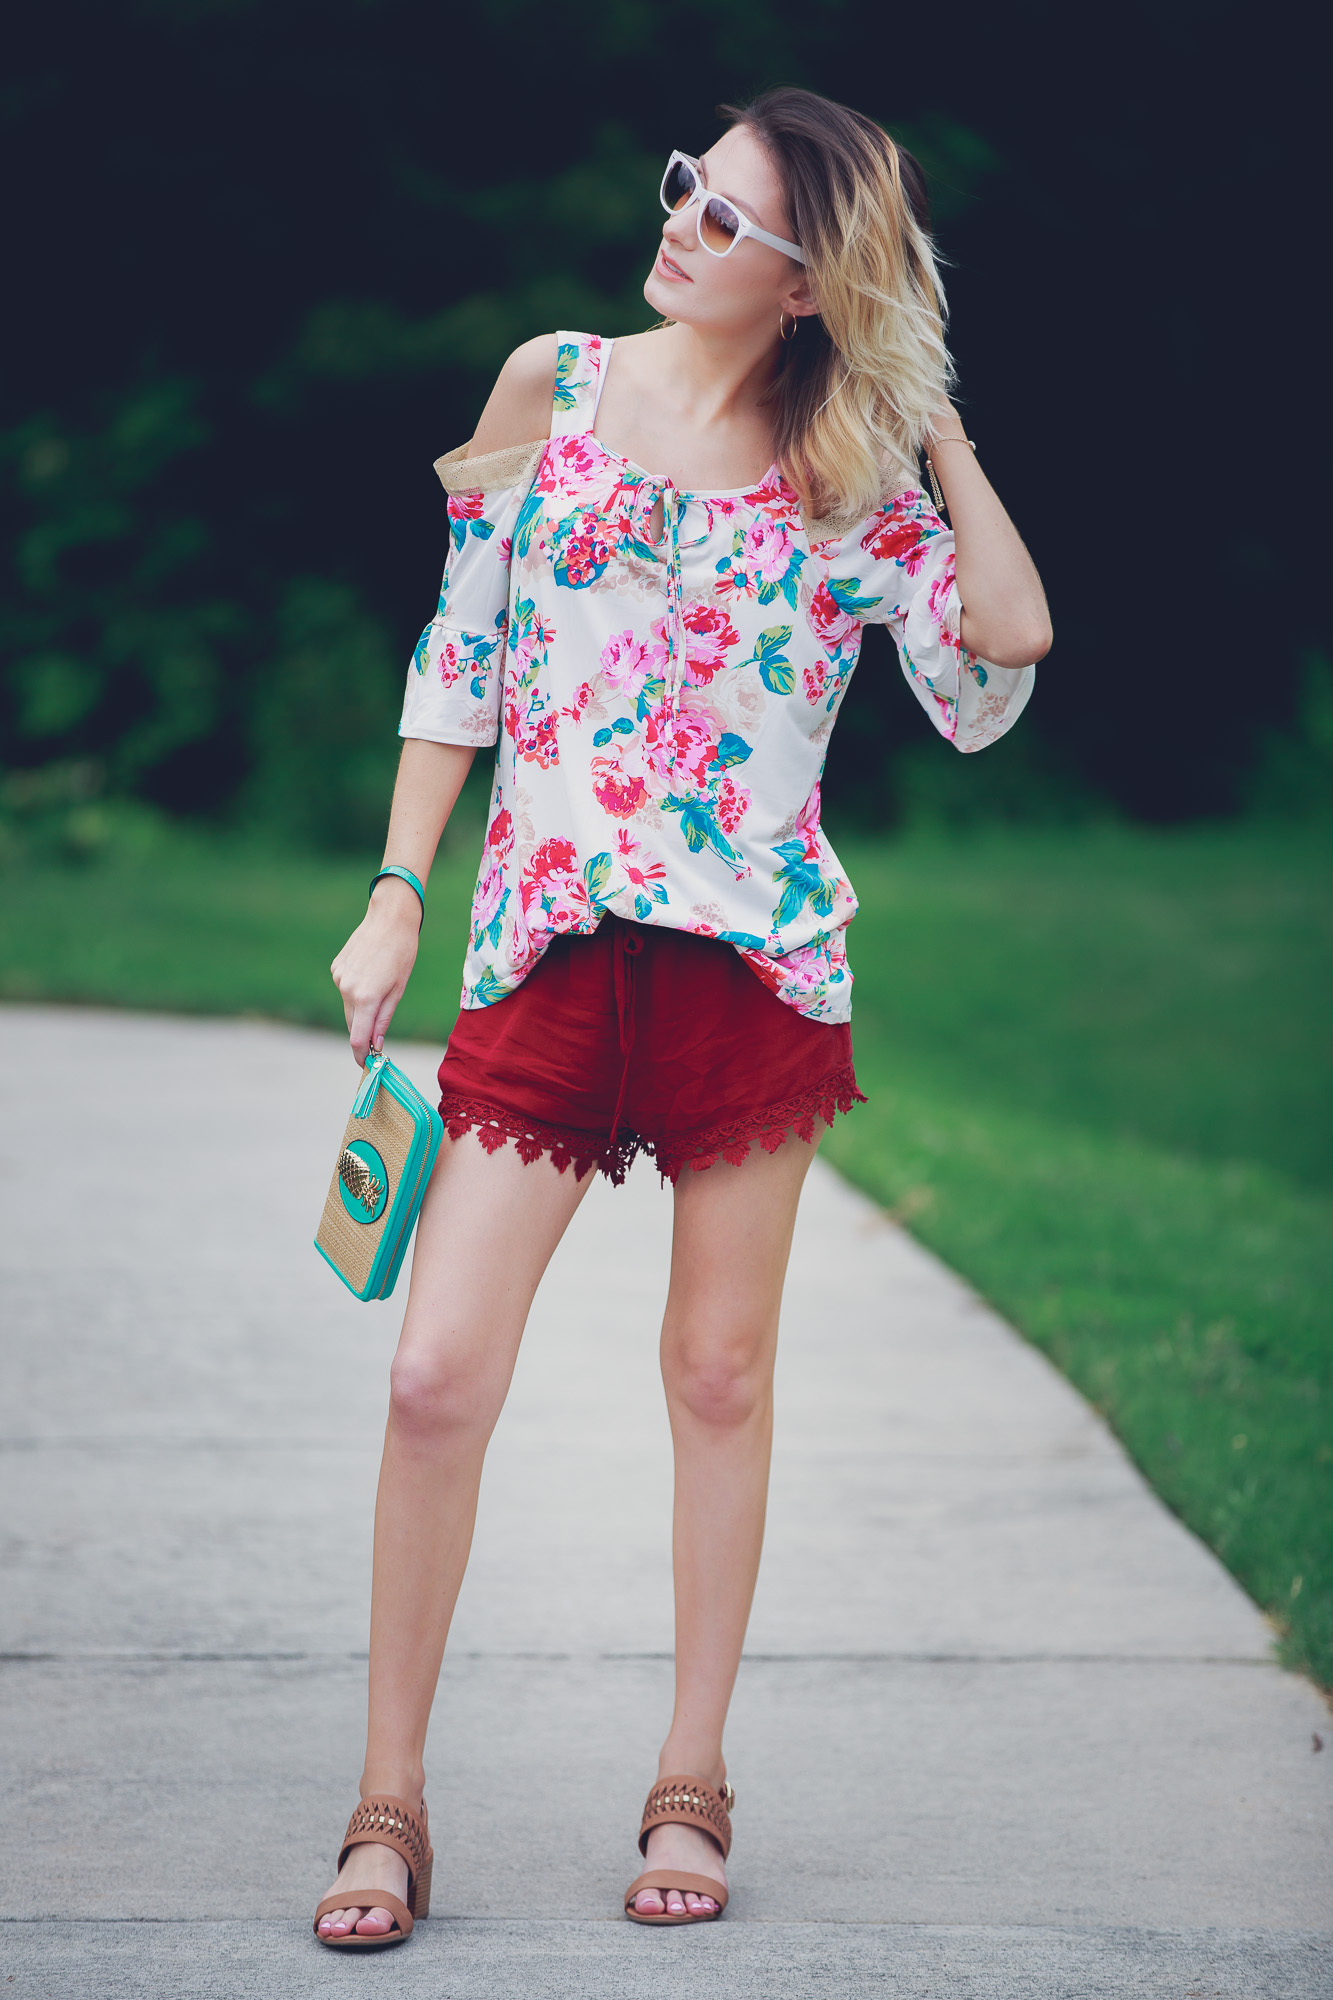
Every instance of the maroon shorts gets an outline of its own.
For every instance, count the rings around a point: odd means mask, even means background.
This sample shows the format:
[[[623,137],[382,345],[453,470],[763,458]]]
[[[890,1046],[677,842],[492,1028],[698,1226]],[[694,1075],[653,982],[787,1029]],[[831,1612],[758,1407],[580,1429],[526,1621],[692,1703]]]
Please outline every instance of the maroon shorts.
[[[617,1184],[638,1152],[647,1152],[672,1182],[686,1164],[700,1171],[720,1159],[740,1163],[755,1140],[772,1153],[791,1131],[810,1142],[818,1119],[827,1123],[858,1100],[849,1027],[809,1021],[772,994],[731,945],[685,932],[636,924],[606,915],[593,935],[557,937],[517,991],[487,1008],[460,1012],[440,1067],[441,1115],[451,1138],[473,1130],[489,1152],[512,1138],[525,1162],[546,1154],[562,1172],[572,1162],[579,1177],[595,1165]]]

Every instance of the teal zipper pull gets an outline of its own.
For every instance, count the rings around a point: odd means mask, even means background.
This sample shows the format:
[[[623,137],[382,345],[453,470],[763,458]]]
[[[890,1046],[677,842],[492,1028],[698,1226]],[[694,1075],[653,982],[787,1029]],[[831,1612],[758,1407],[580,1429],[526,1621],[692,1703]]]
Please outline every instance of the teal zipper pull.
[[[353,1104],[352,1116],[360,1121],[369,1116],[378,1094],[381,1078],[387,1059],[382,1050],[371,1049],[364,1069],[363,1080]]]

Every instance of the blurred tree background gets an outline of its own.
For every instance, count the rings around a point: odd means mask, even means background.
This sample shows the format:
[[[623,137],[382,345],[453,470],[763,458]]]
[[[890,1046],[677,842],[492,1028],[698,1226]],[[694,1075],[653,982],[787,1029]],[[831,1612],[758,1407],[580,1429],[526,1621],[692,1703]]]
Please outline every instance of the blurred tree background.
[[[1319,132],[1295,39],[1271,11],[1260,38],[1240,6],[1169,0],[1097,14],[1048,3],[906,11],[853,0],[606,0],[586,18],[524,0],[461,9],[407,0],[50,0],[11,18],[0,116],[10,205],[3,428],[0,758],[6,819],[95,844],[110,800],[261,826],[312,846],[373,847],[384,821],[404,663],[432,602],[447,538],[432,458],[469,434],[496,368],[517,341],[560,325],[622,333],[649,323],[640,288],[660,229],[655,186],[670,146],[703,150],[718,132],[715,104],[787,80],[851,101],[905,139],[926,165],[949,275],[965,417],[1050,586],[1058,642],[1023,730],[980,760],[959,760],[925,737],[882,634],[872,634],[829,763],[833,814],[870,828],[935,816],[1060,820],[1110,812],[1150,820],[1316,810],[1333,772],[1333,699],[1326,599],[1305,585],[1305,548],[1321,546],[1325,485],[1312,447],[1298,289],[1307,245],[1300,212]]]

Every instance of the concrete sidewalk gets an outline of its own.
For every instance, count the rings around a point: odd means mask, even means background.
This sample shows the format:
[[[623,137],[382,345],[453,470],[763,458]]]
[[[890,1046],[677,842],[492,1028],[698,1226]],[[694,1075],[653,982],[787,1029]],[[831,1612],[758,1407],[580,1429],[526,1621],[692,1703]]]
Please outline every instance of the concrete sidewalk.
[[[449,1995],[451,2000],[880,1994],[950,2000],[1154,1995],[1296,2000],[1333,1993],[1333,1725],[1315,1690],[1273,1665],[1265,1622],[1217,1563],[1151,1496],[1102,1426],[1057,1374],[950,1273],[821,1167],[804,1202],[786,1300],[769,1541],[727,1749],[739,1801],[728,1917],[703,1930],[643,1931],[617,1916],[670,1696],[669,1443],[654,1359],[671,1212],[651,1170],[590,1194],[544,1285],[486,1476],[477,1540],[437,1704],[430,1758],[436,1913],[404,1950],[348,1958],[318,1949],[308,1925],[357,1789],[371,1517],[388,1364],[407,1287],[387,1307],[356,1304],[308,1247],[356,1075],[333,1039],[281,1028],[7,1007],[4,1123],[3,1722],[0,1995],[36,1996]],[[392,1051],[425,1087],[432,1052]]]

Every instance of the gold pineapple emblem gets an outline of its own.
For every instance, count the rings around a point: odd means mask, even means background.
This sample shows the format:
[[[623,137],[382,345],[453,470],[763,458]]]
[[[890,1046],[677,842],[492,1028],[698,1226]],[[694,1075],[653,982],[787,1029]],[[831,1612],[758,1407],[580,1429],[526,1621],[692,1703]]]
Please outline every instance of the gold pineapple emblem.
[[[350,1194],[369,1214],[373,1214],[383,1198],[385,1191],[383,1184],[372,1172],[368,1165],[345,1147],[340,1154],[337,1167],[338,1175]]]

